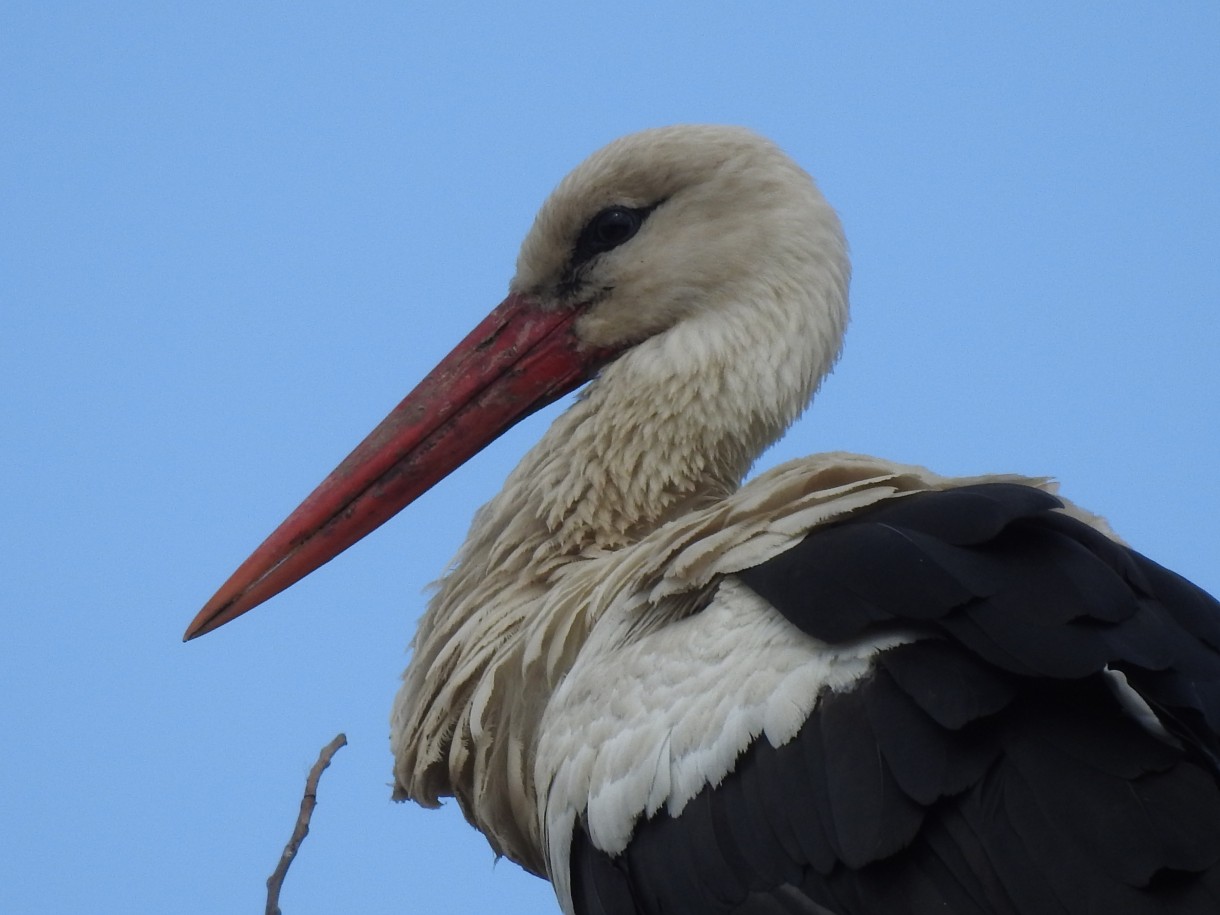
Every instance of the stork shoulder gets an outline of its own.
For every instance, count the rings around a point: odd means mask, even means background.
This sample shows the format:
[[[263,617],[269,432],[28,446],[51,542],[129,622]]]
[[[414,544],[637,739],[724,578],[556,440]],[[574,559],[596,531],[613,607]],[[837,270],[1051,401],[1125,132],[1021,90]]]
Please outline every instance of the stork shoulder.
[[[1104,524],[1033,485],[964,481],[967,485],[911,492],[833,515],[760,563],[735,569],[704,613],[737,615],[736,647],[715,669],[724,685],[695,683],[700,700],[738,703],[719,719],[694,719],[717,730],[716,757],[677,754],[672,739],[639,770],[653,792],[637,818],[606,833],[596,777],[571,836],[576,897],[638,898],[661,891],[647,876],[658,870],[686,873],[692,911],[734,911],[752,897],[799,897],[810,911],[921,911],[917,899],[970,911],[1151,911],[1173,897],[1188,911],[1212,911],[1220,852],[1217,732],[1220,728],[1220,606],[1203,592],[1108,536]],[[804,633],[808,656],[778,678],[774,643],[755,657],[766,665],[770,699],[728,699],[753,693],[738,666],[776,617]],[[674,779],[684,761],[706,777],[696,791]],[[716,559],[721,574],[751,538],[740,539]],[[1168,890],[1162,887],[1169,873],[1186,876]],[[1133,708],[1160,726],[1150,730]]]

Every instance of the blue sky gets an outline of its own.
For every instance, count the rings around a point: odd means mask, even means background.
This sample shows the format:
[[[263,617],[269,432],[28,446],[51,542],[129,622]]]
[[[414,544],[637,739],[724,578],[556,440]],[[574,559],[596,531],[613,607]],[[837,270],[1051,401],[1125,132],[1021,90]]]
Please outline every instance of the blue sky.
[[[832,4],[576,4],[64,3],[15,1],[0,10],[0,369],[3,388],[1,723],[0,911],[255,912],[295,816],[305,775],[319,748],[342,729],[350,739],[323,780],[313,827],[281,898],[285,913],[551,912],[549,887],[493,856],[452,805],[439,812],[389,802],[388,710],[424,591],[460,543],[468,521],[553,412],[523,424],[368,540],[256,613],[189,646],[179,642],[185,623],[242,558],[502,294],[537,204],[569,167],[617,134],[688,120],[745,124],[774,138],[811,171],[842,214],[854,254],[853,321],[844,358],[814,407],[759,466],[817,450],[856,449],[955,473],[1015,471],[1058,476],[1069,496],[1106,515],[1136,548],[1219,592],[1220,196],[1220,7],[1213,3]]]

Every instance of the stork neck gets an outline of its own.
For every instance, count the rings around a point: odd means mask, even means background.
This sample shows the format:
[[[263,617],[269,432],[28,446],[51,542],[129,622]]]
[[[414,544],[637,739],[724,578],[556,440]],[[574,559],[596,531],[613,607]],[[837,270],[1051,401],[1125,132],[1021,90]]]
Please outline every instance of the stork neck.
[[[593,595],[619,550],[641,540],[668,521],[720,499],[734,491],[754,460],[799,414],[836,355],[845,318],[845,273],[838,273],[834,284],[800,286],[809,296],[745,295],[700,319],[697,315],[625,352],[593,381],[509,476],[501,492],[477,514],[457,560],[442,582],[417,630],[412,660],[395,706],[392,732],[396,763],[396,795],[431,804],[452,793],[496,849],[535,870],[542,868],[533,768],[536,735],[552,691],[564,677],[599,613]]]
[[[756,454],[724,439],[707,419],[719,410],[706,389],[676,383],[659,390],[653,386],[619,386],[610,374],[598,380],[553,426],[506,482],[501,498],[515,510],[533,517],[545,531],[550,551],[571,555],[585,551],[615,549],[632,543],[674,516],[722,497],[736,488]]]

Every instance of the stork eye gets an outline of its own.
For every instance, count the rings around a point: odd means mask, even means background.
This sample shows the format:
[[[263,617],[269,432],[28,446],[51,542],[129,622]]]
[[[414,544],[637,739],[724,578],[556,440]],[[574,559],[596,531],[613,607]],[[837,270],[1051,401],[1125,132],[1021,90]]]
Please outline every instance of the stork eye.
[[[608,250],[629,240],[638,230],[641,224],[641,218],[638,212],[622,207],[611,207],[598,214],[590,225],[592,232],[592,241],[604,250]]]
[[[612,206],[602,210],[593,217],[583,230],[577,242],[573,260],[577,264],[584,262],[596,255],[613,249],[630,240],[639,230],[645,217],[653,208],[637,209],[621,206]]]

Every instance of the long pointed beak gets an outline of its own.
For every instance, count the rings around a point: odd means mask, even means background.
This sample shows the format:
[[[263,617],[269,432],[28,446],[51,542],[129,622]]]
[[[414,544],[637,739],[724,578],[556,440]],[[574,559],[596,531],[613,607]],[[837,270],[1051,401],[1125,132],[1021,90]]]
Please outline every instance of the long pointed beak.
[[[509,296],[419,384],[230,577],[193,620],[183,638],[187,641],[221,626],[292,585],[380,526],[518,421],[584,383],[615,353],[581,346],[572,328],[579,311],[544,311],[530,298],[514,294]]]

